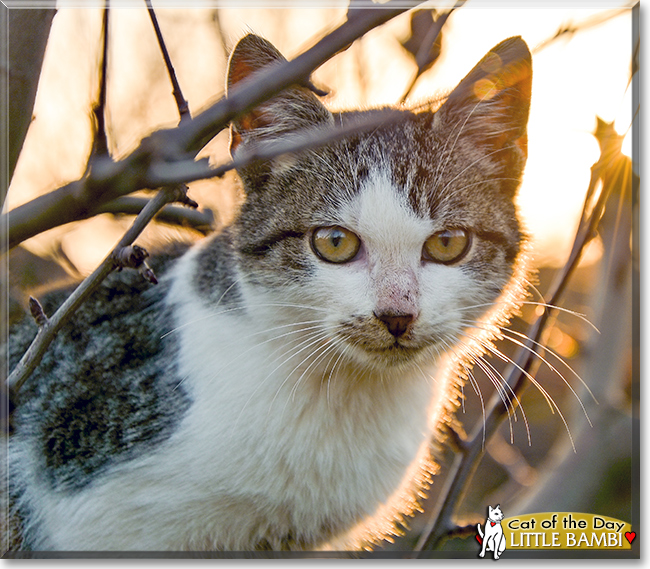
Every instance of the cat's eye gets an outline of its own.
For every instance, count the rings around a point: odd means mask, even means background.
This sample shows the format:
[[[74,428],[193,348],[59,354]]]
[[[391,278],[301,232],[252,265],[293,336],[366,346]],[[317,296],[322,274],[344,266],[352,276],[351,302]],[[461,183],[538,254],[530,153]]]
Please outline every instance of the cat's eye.
[[[468,231],[461,228],[454,228],[437,232],[427,239],[424,245],[423,252],[423,258],[428,261],[444,264],[450,264],[458,261],[464,257],[469,250],[471,239]]]
[[[311,246],[316,255],[327,262],[336,263],[345,263],[351,261],[357,254],[360,248],[361,244],[359,237],[351,231],[339,226],[331,226],[314,229],[311,239]]]

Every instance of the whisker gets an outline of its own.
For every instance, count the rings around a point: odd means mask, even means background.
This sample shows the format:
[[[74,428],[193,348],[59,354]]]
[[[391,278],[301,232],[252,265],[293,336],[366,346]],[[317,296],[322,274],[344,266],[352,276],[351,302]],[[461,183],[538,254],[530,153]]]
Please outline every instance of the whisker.
[[[220,311],[216,311],[209,310],[205,315],[177,327],[163,334],[160,339],[162,339],[168,336],[192,325],[207,319],[213,318],[233,312],[255,308],[278,307],[305,309],[323,312],[325,314],[329,314],[329,310],[321,307],[297,304],[285,303],[261,303],[259,304],[248,304],[236,307],[228,308]]]
[[[586,315],[563,307],[542,302],[528,301],[522,301],[521,305],[538,306],[554,310],[574,316],[586,323],[595,331],[600,334],[599,329],[588,319]],[[508,300],[499,302],[495,301],[496,302],[483,303],[454,308],[455,311],[461,311],[470,310],[478,308],[491,308],[501,304],[509,304]]]
[[[330,372],[327,381],[327,395],[328,409],[330,405],[330,387],[332,380],[334,372],[336,368],[342,360],[342,359],[348,352],[352,350],[352,346],[346,344],[341,341],[340,343],[343,344],[343,349],[340,354],[338,358]]]
[[[483,359],[483,355],[475,354],[475,363],[486,375],[494,387],[498,395],[507,411],[511,442],[514,442],[514,433],[512,421],[516,422],[517,418],[516,412],[516,408],[506,388],[506,387],[513,393],[519,407],[521,410],[521,405],[515,393],[503,377],[490,363]],[[527,422],[524,415],[524,421],[527,426]]]
[[[273,337],[257,343],[240,353],[219,368],[219,372],[225,370],[250,352],[257,349],[266,344],[268,344],[290,336],[294,336],[306,332],[311,332],[321,330],[326,332],[328,328],[322,324],[311,326],[301,328],[287,332],[278,336]],[[267,356],[271,356],[285,347],[284,345],[280,345]],[[250,335],[245,338],[249,338],[259,334],[268,332],[265,330]]]
[[[563,422],[571,443],[572,448],[575,454],[576,450],[574,443],[568,424],[564,416],[559,407],[540,383],[528,372],[507,356],[495,348],[495,346],[487,345],[484,347],[503,361],[512,365],[528,378],[531,382],[545,398],[553,414],[557,411],[558,414]]]
[[[315,344],[317,344],[328,337],[328,333],[324,333],[319,336],[316,336],[315,339],[311,340],[299,350],[283,360],[267,377],[264,381],[286,363],[294,357]],[[295,370],[314,354],[310,352],[306,357],[302,359],[300,363],[296,365],[282,382],[276,391],[276,392],[269,405],[269,409],[268,414],[270,414],[272,407],[280,392]]]
[[[565,360],[551,349],[538,342],[534,341],[525,334],[509,329],[501,329],[501,337],[507,340],[534,355],[562,380],[575,397],[579,404],[590,426],[593,426],[580,397],[561,372],[552,365],[542,354],[518,340],[507,334],[513,334],[527,340],[552,355],[566,367],[582,384],[597,405],[598,402],[593,393],[581,377],[569,365]],[[473,326],[480,329],[480,326],[475,325]]]
[[[316,340],[298,352],[292,353],[269,373],[266,376],[257,386],[245,402],[240,412],[231,429],[231,437],[238,422],[247,406],[255,395],[272,376],[279,369],[288,361],[296,355],[314,343],[320,341],[327,336],[327,331],[319,333],[313,332],[304,340],[297,345],[290,348],[269,362],[267,363],[272,364],[283,357],[285,355],[301,347],[306,343],[311,342],[315,336]],[[269,357],[275,353],[280,350],[274,350],[269,356]],[[281,349],[287,347],[283,345]]]
[[[596,397],[583,379],[563,358],[550,348],[540,343],[533,340],[526,335],[513,330],[503,330],[504,338],[517,345],[533,353],[557,375],[558,375],[577,397],[579,398],[566,379],[552,364],[538,352],[527,346],[522,342],[520,342],[508,336],[507,334],[513,334],[529,341],[543,350],[554,356],[560,362],[578,379],[596,404],[598,404]]]

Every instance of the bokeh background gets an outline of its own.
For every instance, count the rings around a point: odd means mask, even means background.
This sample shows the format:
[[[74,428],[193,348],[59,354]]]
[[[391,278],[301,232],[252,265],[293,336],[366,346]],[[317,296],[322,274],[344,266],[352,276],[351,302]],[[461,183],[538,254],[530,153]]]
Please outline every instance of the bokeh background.
[[[614,161],[629,168],[633,147],[632,63],[634,47],[632,2],[504,2],[471,0],[451,14],[444,26],[436,62],[420,77],[408,43],[412,33],[412,14],[404,14],[368,34],[314,72],[314,83],[331,91],[325,100],[333,109],[398,104],[408,92],[405,105],[438,96],[451,89],[493,45],[510,36],[521,35],[534,53],[533,95],[529,129],[529,158],[518,204],[531,238],[532,252],[539,274],[537,288],[543,295],[569,255],[593,166],[602,152],[594,133],[598,117],[612,125],[623,144]],[[535,374],[563,413],[554,412],[537,389],[529,388],[521,400],[526,419],[519,413],[490,440],[469,492],[457,509],[460,518],[482,520],[488,504],[500,503],[506,516],[541,511],[585,511],[638,523],[638,492],[633,488],[639,449],[634,433],[638,416],[638,370],[635,366],[633,323],[636,312],[632,285],[638,265],[631,239],[635,211],[629,183],[612,198],[597,236],[589,243],[561,304],[589,319],[561,312],[548,328],[544,340],[563,362],[548,352]],[[97,97],[101,30],[101,6],[90,1],[82,9],[60,1],[48,42],[32,120],[5,204],[5,212],[82,176],[92,144],[91,108]],[[291,60],[344,20],[348,2],[261,2],[245,9],[232,2],[197,2],[180,9],[153,2],[183,92],[193,114],[222,97],[228,50],[249,30],[268,38]],[[166,70],[143,2],[116,2],[111,12],[108,69],[107,123],[110,151],[116,159],[128,155],[149,132],[177,124],[178,116]],[[89,274],[122,236],[133,217],[105,214],[63,226],[31,238],[10,253],[11,314],[19,313],[28,294]],[[190,183],[190,196],[214,215],[214,231],[230,221],[241,199],[234,173],[220,179]],[[482,419],[482,403],[495,393],[489,377],[476,370],[481,396],[469,387],[459,420],[468,432]],[[422,515],[412,521],[410,531],[387,548],[411,549],[432,508],[454,452],[448,450]],[[187,230],[153,222],[137,242],[147,248]],[[201,152],[216,164],[228,160],[226,132],[217,137]],[[529,305],[512,327],[523,335],[540,309]],[[473,551],[477,547],[473,539],[448,541],[446,549]],[[431,10],[435,20],[454,3],[437,2],[419,7]],[[499,346],[508,355],[516,352],[514,343],[506,341]],[[494,357],[489,363],[502,369],[504,364]]]

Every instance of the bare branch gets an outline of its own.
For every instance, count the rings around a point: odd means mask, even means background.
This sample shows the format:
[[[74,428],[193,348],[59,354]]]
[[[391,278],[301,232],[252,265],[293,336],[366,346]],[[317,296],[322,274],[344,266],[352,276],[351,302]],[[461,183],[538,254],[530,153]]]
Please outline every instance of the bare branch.
[[[100,75],[98,99],[96,104],[93,108],[93,115],[95,120],[96,130],[94,138],[93,151],[93,156],[108,156],[109,154],[105,118],[107,83],[108,32],[109,30],[109,15],[108,0],[106,0],[102,21],[102,35],[100,65]]]
[[[242,150],[235,159],[225,164],[215,167],[210,166],[207,160],[201,160],[197,161],[189,160],[172,163],[159,163],[151,165],[149,182],[153,186],[159,186],[222,176],[230,170],[239,169],[257,161],[269,160],[285,154],[298,153],[313,149],[357,133],[375,129],[380,126],[389,124],[404,119],[404,112],[397,110],[380,110],[365,117],[340,127],[320,127],[298,131],[277,140],[263,142]]]
[[[42,306],[38,300],[30,296],[29,299],[29,304],[30,312],[36,323],[40,328],[44,326],[48,323],[48,319],[46,315]]]
[[[621,15],[629,12],[629,8],[621,8],[619,9],[613,9],[586,19],[578,23],[569,23],[562,26],[558,29],[554,35],[537,45],[532,51],[534,53],[541,51],[559,39],[568,36],[572,36],[579,32],[592,27],[595,27]]]
[[[393,0],[379,7],[356,14],[296,59],[257,73],[251,79],[240,82],[227,99],[223,99],[193,119],[184,121],[176,128],[159,130],[143,140],[132,154],[118,162],[106,157],[93,160],[87,176],[42,196],[3,215],[0,221],[0,230],[9,226],[9,249],[26,239],[51,228],[86,217],[97,207],[111,200],[144,188],[153,188],[183,176],[170,176],[168,172],[187,168],[188,159],[179,164],[179,160],[199,150],[232,120],[293,83],[305,83],[313,70],[366,32],[409,9],[413,4],[401,4]],[[209,172],[202,176],[186,177],[186,181],[219,174]]]
[[[150,0],[145,0],[147,8],[165,63],[173,88],[173,95],[177,105],[181,121],[191,117],[187,100],[183,96],[175,71],[160,29],[156,15]]]
[[[140,189],[185,183],[197,180],[222,176],[230,170],[242,167],[256,160],[267,160],[286,153],[296,152],[318,146],[346,136],[398,120],[403,116],[400,111],[379,111],[366,119],[357,121],[344,127],[308,130],[283,139],[254,147],[244,152],[235,160],[215,168],[210,166],[207,159],[196,160],[189,159],[170,162],[163,161],[141,166],[137,163],[137,150],[131,157],[116,163],[109,157],[98,157],[92,161],[92,167],[83,179],[71,183],[19,207],[2,216],[0,224],[9,222],[9,248],[13,247],[28,238],[54,227],[70,222],[88,218],[104,211],[103,206],[116,198]]]
[[[441,47],[442,31],[450,15],[458,8],[462,7],[466,0],[460,0],[448,11],[435,18],[436,10],[421,10],[414,13],[411,19],[411,37],[401,45],[414,56],[417,69],[415,74],[401,98],[402,103],[407,99],[421,75],[435,64],[440,54]],[[423,27],[420,22],[424,19],[426,23],[425,29],[417,29]]]
[[[354,41],[367,32],[400,14],[420,4],[422,0],[411,2],[401,2],[397,0],[390,0],[382,5],[373,5],[373,9],[355,10],[345,22],[324,37],[311,48],[293,60],[269,69],[262,69],[250,78],[237,84],[227,99],[222,99],[188,123],[173,131],[160,131],[158,135],[169,143],[166,147],[172,156],[200,150],[205,144],[231,121],[291,85],[304,83],[315,69],[336,54],[346,49]]]

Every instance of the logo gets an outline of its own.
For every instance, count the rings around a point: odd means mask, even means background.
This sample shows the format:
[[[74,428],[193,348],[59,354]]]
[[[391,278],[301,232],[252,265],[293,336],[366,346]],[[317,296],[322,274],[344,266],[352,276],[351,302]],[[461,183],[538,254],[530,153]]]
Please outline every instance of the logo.
[[[495,507],[488,506],[488,516],[485,522],[484,531],[481,530],[481,523],[477,524],[477,528],[479,535],[477,538],[482,547],[478,557],[484,558],[486,552],[493,552],[494,559],[498,560],[503,552],[506,548],[506,540],[501,523],[504,517],[499,504]]]
[[[483,558],[487,552],[492,552],[495,560],[499,559],[506,548],[510,550],[573,550],[577,549],[590,550],[629,550],[637,536],[630,524],[613,518],[592,514],[569,512],[549,512],[523,515],[504,518],[499,504],[495,507],[488,506],[488,515],[484,525],[477,524],[478,535],[475,536],[481,547],[479,557]]]

